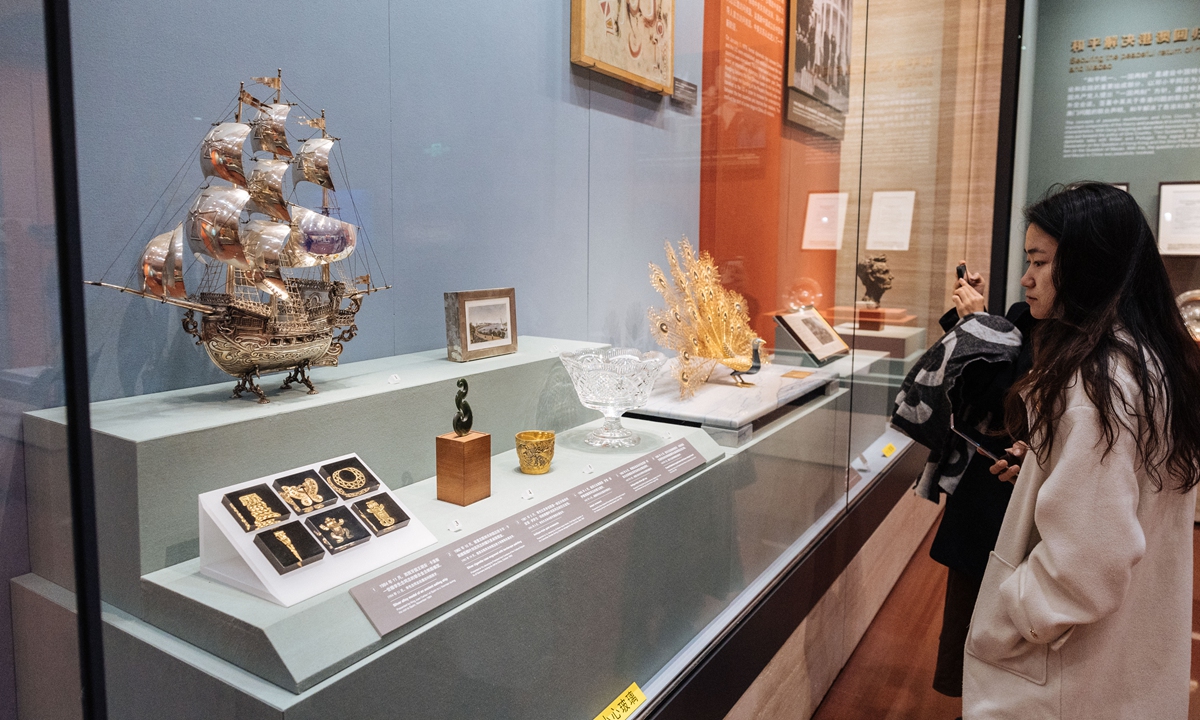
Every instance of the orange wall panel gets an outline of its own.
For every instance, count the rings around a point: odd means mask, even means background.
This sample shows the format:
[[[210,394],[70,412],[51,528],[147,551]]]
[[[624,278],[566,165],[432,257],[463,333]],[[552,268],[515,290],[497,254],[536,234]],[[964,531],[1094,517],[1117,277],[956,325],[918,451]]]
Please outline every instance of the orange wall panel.
[[[783,123],[787,25],[787,0],[717,0],[706,3],[704,35],[704,94],[702,129],[700,248],[714,256],[726,285],[746,296],[756,332],[770,343],[775,337],[770,312],[779,308],[789,287],[802,276],[816,279],[826,294],[822,305],[832,303],[837,253],[833,251],[800,251],[808,192],[830,192],[839,189],[840,144]]]

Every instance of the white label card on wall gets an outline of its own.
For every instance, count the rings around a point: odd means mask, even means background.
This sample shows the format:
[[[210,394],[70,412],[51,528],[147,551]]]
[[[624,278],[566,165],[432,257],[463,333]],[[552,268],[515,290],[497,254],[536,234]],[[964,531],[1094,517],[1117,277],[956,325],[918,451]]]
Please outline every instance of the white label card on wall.
[[[848,193],[809,193],[808,200],[802,249],[811,250],[841,250],[848,202]]]
[[[1160,252],[1164,255],[1200,255],[1200,183],[1162,183],[1160,187],[1159,218],[1158,231]]]
[[[867,250],[880,250],[905,251],[909,249],[916,191],[881,191],[873,193],[866,246]]]

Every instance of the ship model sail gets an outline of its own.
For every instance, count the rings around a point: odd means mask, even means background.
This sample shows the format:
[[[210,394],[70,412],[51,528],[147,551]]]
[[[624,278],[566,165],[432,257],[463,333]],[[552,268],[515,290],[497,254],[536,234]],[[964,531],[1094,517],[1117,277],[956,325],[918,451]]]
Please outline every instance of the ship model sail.
[[[325,114],[299,121],[315,132],[293,153],[285,124],[295,105],[282,101],[282,79],[280,74],[253,80],[275,91],[273,100],[265,103],[240,87],[233,121],[216,123],[200,143],[200,167],[207,181],[190,204],[181,223],[148,241],[131,281],[126,286],[92,282],[184,308],[183,328],[202,345],[217,368],[239,379],[233,397],[252,392],[262,404],[269,401],[256,379],[266,373],[289,372],[282,389],[298,383],[317,393],[307,371],[312,367],[337,365],[344,344],[356,335],[355,317],[366,295],[391,286],[373,286],[369,272],[355,277],[351,260],[358,243],[358,226],[340,220],[331,168],[331,153],[337,140],[326,132]],[[315,211],[285,199],[286,176],[291,170],[293,197],[300,183],[316,184],[321,190],[321,207]],[[201,277],[194,291],[185,287],[185,244],[189,254],[203,265]],[[245,107],[256,113],[248,122],[241,121]],[[244,152],[249,138],[251,154]]]

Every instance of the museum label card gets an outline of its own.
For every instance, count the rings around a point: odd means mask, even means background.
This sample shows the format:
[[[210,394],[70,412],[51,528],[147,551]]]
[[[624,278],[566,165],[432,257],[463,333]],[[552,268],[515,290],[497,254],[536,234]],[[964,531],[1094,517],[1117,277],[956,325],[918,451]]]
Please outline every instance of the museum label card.
[[[1158,230],[1160,252],[1164,255],[1200,255],[1200,183],[1161,183],[1160,188],[1159,217]]]
[[[379,634],[383,636],[494,577],[705,463],[705,457],[685,439],[681,439],[562,494],[354,587],[349,591]]]
[[[882,191],[873,193],[866,248],[872,250],[908,251],[909,247],[915,200],[915,191]]]
[[[809,193],[802,247],[807,250],[840,250],[842,246],[846,214],[848,203],[848,193]]]

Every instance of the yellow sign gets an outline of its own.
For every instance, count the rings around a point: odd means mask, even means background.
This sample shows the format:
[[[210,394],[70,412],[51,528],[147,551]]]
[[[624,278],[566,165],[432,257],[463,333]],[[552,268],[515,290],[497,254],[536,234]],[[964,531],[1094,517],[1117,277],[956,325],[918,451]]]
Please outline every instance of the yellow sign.
[[[813,374],[811,371],[793,370],[783,374],[782,377],[787,378],[802,379],[807,377]]]
[[[594,720],[624,720],[632,715],[635,710],[640,708],[646,703],[646,697],[635,682],[628,687],[616,700],[597,716]]]
[[[896,448],[894,444],[890,443],[883,447],[882,452],[883,457],[888,458],[896,452]]]

